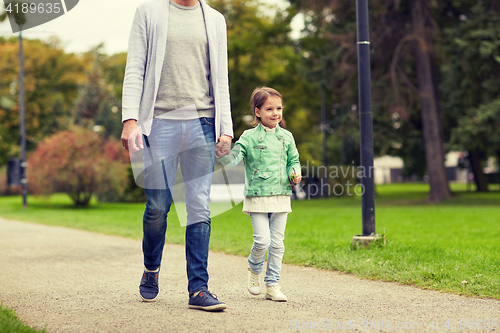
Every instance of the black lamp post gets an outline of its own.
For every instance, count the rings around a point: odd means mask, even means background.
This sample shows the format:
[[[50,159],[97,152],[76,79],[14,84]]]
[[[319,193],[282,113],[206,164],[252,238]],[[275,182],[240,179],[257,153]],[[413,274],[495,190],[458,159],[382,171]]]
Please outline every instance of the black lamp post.
[[[27,208],[27,196],[28,192],[27,189],[26,168],[27,164],[26,159],[26,142],[25,119],[25,108],[24,85],[24,62],[23,47],[22,28],[26,23],[27,19],[25,14],[22,10],[18,11],[17,9],[19,9],[23,3],[19,2],[10,1],[5,3],[6,8],[10,8],[10,12],[6,10],[6,14],[9,13],[8,15],[11,22],[11,26],[14,32],[15,23],[19,28],[19,59],[20,71],[19,78],[20,100],[20,124],[21,146],[21,157],[19,175],[22,190],[23,208]],[[15,3],[19,6],[14,7]]]
[[[28,195],[27,187],[26,168],[27,164],[26,159],[26,142],[25,121],[24,88],[24,63],[23,48],[22,29],[22,25],[20,25],[19,38],[19,47],[20,69],[20,122],[21,144],[21,154],[20,173],[22,192],[23,204],[23,208],[27,208],[27,193]]]
[[[357,29],[358,71],[359,103],[360,126],[361,142],[360,149],[362,173],[361,182],[363,191],[362,196],[362,235],[353,237],[353,244],[357,242],[363,244],[368,243],[378,236],[375,233],[375,216],[374,193],[373,142],[373,125],[371,101],[370,50],[369,32],[368,15],[368,5],[367,0],[357,0]]]

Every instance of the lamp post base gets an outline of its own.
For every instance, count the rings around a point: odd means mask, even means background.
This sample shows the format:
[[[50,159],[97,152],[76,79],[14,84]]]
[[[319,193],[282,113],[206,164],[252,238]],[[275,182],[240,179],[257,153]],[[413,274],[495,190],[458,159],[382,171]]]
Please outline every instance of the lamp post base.
[[[386,240],[385,235],[375,234],[373,234],[368,236],[362,235],[357,235],[353,237],[352,244],[354,248],[363,247],[371,248],[369,247],[374,243],[383,244],[385,247],[386,243]]]

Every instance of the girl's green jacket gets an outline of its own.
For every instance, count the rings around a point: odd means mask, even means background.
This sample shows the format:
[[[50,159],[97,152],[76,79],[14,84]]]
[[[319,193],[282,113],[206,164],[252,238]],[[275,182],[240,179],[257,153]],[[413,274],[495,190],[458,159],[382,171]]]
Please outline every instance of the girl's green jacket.
[[[299,160],[299,154],[292,133],[278,126],[275,133],[267,133],[260,123],[255,128],[247,130],[243,133],[229,154],[218,159],[224,166],[230,167],[235,166],[243,159],[245,163],[245,185],[244,196],[262,196],[291,195],[291,176],[294,171],[300,175],[301,166]]]

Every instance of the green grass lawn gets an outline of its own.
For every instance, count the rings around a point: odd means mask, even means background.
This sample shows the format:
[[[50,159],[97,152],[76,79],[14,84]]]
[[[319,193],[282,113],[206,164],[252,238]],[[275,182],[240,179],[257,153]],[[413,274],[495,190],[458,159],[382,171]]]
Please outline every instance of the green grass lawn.
[[[394,281],[423,288],[481,297],[500,298],[500,192],[496,186],[488,193],[467,192],[464,185],[453,185],[454,198],[439,204],[427,204],[425,200],[429,190],[427,184],[395,184],[376,187],[376,223],[377,233],[384,233],[387,239],[387,246],[354,250],[351,244],[353,235],[361,233],[361,198],[336,198],[296,201],[292,203],[293,212],[289,215],[285,243],[286,249],[284,262],[346,272],[364,278]],[[145,204],[100,204],[93,202],[89,208],[75,208],[65,195],[55,195],[47,199],[29,197],[29,210],[22,210],[20,197],[0,197],[0,217],[81,229],[138,239],[142,237],[141,218]],[[252,241],[252,230],[249,216],[241,213],[242,204],[233,209],[213,218],[211,246],[212,250],[245,256],[249,254]],[[183,244],[184,240],[184,229],[179,226],[174,209],[169,220],[167,242]]]
[[[0,332],[5,333],[34,333],[45,332],[45,330],[37,330],[30,327],[22,323],[15,313],[11,310],[4,307],[0,304]]]

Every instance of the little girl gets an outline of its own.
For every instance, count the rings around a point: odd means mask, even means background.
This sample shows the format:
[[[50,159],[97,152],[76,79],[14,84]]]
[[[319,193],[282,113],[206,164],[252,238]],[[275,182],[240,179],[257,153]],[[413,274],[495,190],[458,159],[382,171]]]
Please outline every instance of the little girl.
[[[281,94],[274,89],[267,87],[262,87],[254,90],[250,102],[252,111],[255,117],[254,121],[255,127],[244,132],[236,143],[233,149],[229,151],[229,144],[219,145],[216,149],[216,154],[223,165],[228,166],[235,166],[243,159],[245,163],[245,183],[243,212],[250,215],[253,229],[253,243],[248,261],[248,290],[253,295],[258,295],[262,292],[259,276],[263,268],[266,252],[268,251],[266,275],[264,280],[267,288],[265,298],[275,301],[287,301],[287,297],[282,293],[279,286],[280,274],[284,249],[283,241],[287,218],[287,214],[291,212],[290,197],[292,193],[291,183],[299,184],[301,179],[299,157],[294,139],[291,133],[284,129],[283,110],[283,102]]]

